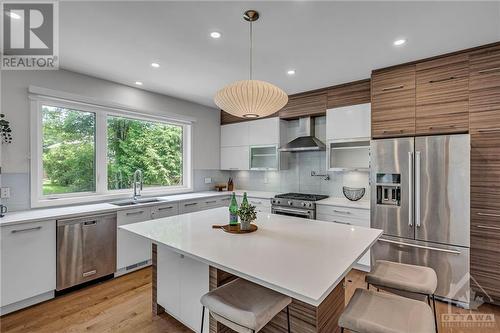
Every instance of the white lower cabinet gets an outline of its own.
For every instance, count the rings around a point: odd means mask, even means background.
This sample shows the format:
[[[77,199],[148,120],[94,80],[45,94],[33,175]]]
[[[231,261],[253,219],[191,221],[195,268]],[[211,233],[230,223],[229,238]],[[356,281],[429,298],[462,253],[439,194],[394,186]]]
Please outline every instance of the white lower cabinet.
[[[248,202],[252,205],[256,207],[257,212],[267,213],[271,214],[271,203],[269,199],[265,199],[252,197],[248,197]],[[238,197],[238,203],[241,204],[242,197]]]
[[[172,316],[194,331],[199,333],[200,327],[202,306],[200,302],[200,297],[209,291],[209,266],[196,260],[183,256],[158,244],[157,261],[158,266],[157,275],[157,279],[162,283],[158,283],[157,296],[157,302]],[[208,333],[209,329],[208,310],[205,316],[204,329],[204,333]]]
[[[352,208],[327,205],[316,205],[316,220],[325,221],[370,228],[370,211],[367,209]],[[355,268],[366,271],[370,271],[371,266],[370,253],[369,249],[356,264]]]
[[[179,214],[179,207],[178,203],[165,203],[157,206],[152,207],[151,210],[151,217],[152,219],[156,219],[165,217],[174,216]]]
[[[21,301],[25,301],[43,294],[53,292],[56,287],[56,220],[20,224],[0,227],[1,250],[0,252],[1,270],[0,302],[2,315],[15,309],[9,310],[3,307]],[[32,305],[27,302],[24,306]]]
[[[121,270],[146,261],[151,260],[151,241],[129,232],[118,228],[117,233],[117,270]],[[150,220],[152,215],[151,207],[142,207],[140,208],[129,209],[117,212],[117,226],[121,226],[134,223]]]

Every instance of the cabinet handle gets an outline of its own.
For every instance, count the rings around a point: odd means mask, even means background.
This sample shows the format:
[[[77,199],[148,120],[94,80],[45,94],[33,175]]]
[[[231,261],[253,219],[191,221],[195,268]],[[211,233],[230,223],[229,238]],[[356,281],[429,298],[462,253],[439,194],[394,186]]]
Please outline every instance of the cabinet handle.
[[[333,222],[346,225],[350,225],[352,224],[348,222],[336,221],[338,220],[333,220]]]
[[[429,83],[436,83],[443,82],[455,79],[457,77],[452,76],[451,77],[439,79],[434,80],[430,80]]]
[[[500,227],[489,226],[483,225],[476,225],[476,227],[482,229],[495,230],[500,231]]]
[[[485,133],[500,132],[500,128],[484,128],[482,129],[481,129],[476,130],[480,133]]]
[[[144,212],[142,209],[141,211],[131,212],[127,212],[126,215],[127,216],[139,215],[144,213]]]
[[[461,252],[454,250],[443,249],[439,248],[415,244],[407,243],[396,241],[385,239],[380,239],[377,241],[398,245],[422,249],[448,253],[453,254],[459,255],[462,253]]]
[[[402,129],[398,130],[391,131],[385,130],[383,130],[383,134],[401,134],[405,131]]]
[[[482,74],[494,72],[499,72],[500,74],[500,67],[494,67],[496,68],[491,68],[478,71],[479,74]]]
[[[161,211],[171,209],[174,207],[172,206],[169,206],[165,207],[160,207],[159,206],[158,211]]]
[[[82,224],[85,226],[91,226],[96,225],[97,221],[95,220],[91,221],[86,221]]]
[[[212,200],[214,201],[206,201],[205,203],[207,204],[216,203],[216,200]]]
[[[478,212],[477,215],[481,216],[496,217],[500,217],[500,214],[484,213]]]
[[[199,204],[196,202],[194,203],[190,203],[184,204],[185,207],[189,206],[193,206]]]
[[[92,271],[85,272],[82,274],[84,278],[85,277],[91,276],[96,274],[98,272],[95,270],[90,270]]]
[[[38,227],[35,227],[23,229],[12,230],[11,233],[19,233],[33,231],[39,230],[43,227],[40,226],[36,226]]]
[[[353,213],[349,211],[335,210],[334,208],[333,212],[337,213],[346,214],[351,214]]]
[[[444,125],[442,126],[429,126],[428,128],[429,130],[436,129],[441,129],[452,128],[456,128],[456,125]]]
[[[253,204],[259,204],[259,205],[263,203],[260,201],[249,201]]]
[[[238,168],[237,168],[232,167],[228,169],[232,170],[239,170],[239,168]]]
[[[397,85],[399,86],[396,86],[386,87],[381,90],[385,92],[387,91],[391,91],[400,89],[404,88],[404,85]]]

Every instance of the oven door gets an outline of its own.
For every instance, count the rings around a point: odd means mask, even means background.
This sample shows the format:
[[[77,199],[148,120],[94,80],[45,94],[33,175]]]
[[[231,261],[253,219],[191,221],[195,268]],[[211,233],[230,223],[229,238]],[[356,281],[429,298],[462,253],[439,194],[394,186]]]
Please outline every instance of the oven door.
[[[292,208],[276,206],[273,206],[271,211],[273,214],[284,215],[289,216],[306,218],[311,219],[315,219],[315,215],[313,210],[301,209]]]

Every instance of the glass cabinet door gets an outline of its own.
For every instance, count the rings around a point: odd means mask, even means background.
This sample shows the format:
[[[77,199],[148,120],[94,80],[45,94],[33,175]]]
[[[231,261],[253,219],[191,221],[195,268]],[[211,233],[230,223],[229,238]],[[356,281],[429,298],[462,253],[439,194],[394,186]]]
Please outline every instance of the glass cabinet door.
[[[328,169],[332,171],[350,170],[369,171],[369,141],[361,141],[359,142],[329,142],[327,149],[328,149],[328,154],[327,158],[328,164]]]
[[[271,146],[256,146],[250,147],[250,170],[278,170],[278,147],[274,145]]]

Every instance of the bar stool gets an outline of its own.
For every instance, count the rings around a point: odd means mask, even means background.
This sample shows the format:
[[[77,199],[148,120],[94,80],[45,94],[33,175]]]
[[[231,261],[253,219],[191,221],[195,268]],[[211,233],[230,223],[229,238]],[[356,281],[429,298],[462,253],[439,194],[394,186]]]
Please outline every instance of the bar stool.
[[[435,329],[432,312],[430,306],[420,301],[390,294],[379,293],[372,291],[358,288],[349,302],[339,319],[338,324],[341,328],[341,333],[346,329],[359,333],[434,333]]]
[[[289,305],[293,300],[289,297],[274,291],[245,280],[238,278],[202,296],[201,301],[203,306],[202,315],[201,332],[203,333],[205,307],[208,308],[210,315],[217,321],[237,332],[242,333],[255,333],[260,330],[279,313],[286,308],[288,331],[290,333],[290,328]]]
[[[399,263],[382,260],[377,260],[375,265],[373,271],[366,275],[367,289],[371,285],[399,295],[411,298],[426,299],[429,306],[432,298],[433,305],[435,326],[437,332],[438,328],[435,299],[435,293],[437,286],[437,273],[431,268],[422,266]]]

